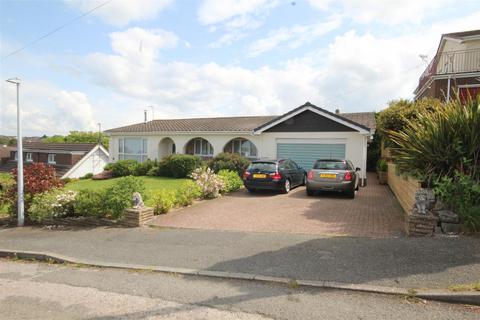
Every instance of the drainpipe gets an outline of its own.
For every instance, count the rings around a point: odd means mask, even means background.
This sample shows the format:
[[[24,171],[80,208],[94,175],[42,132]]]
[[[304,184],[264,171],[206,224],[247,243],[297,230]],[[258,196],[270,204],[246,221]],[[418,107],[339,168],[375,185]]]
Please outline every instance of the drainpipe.
[[[448,78],[447,89],[447,93],[446,102],[448,103],[450,99],[450,94],[451,80],[451,76],[450,74]]]

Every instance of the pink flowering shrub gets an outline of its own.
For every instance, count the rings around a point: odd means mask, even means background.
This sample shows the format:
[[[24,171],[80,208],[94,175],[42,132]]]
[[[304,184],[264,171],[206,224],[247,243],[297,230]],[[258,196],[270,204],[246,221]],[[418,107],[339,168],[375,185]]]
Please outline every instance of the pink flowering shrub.
[[[220,192],[224,189],[224,183],[222,179],[216,174],[215,174],[213,170],[209,168],[197,168],[192,172],[191,177],[200,188],[201,197],[205,199],[211,199],[216,198],[220,196]]]

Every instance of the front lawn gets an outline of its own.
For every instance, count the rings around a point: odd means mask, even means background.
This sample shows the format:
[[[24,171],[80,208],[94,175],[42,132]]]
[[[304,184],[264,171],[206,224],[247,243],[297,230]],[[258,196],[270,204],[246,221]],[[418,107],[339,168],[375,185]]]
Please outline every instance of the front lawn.
[[[183,184],[183,183],[189,179],[178,179],[167,177],[140,176],[139,176],[140,177],[136,177],[141,180],[145,183],[145,187],[147,191],[156,191],[164,189],[174,190]],[[114,179],[100,180],[95,180],[89,179],[72,181],[65,186],[67,190],[68,189],[76,191],[83,189],[97,190],[105,188],[110,186],[116,181],[121,178],[112,178]]]
[[[174,190],[178,188],[183,184],[190,179],[179,179],[167,177],[145,176],[139,176],[138,179],[143,181],[150,200],[151,196],[154,192],[161,190]],[[100,180],[95,180],[89,179],[72,181],[65,185],[65,188],[71,190],[78,191],[82,189],[98,190],[109,187],[116,181],[121,178],[112,178],[114,179]],[[148,199],[146,204],[149,204]]]

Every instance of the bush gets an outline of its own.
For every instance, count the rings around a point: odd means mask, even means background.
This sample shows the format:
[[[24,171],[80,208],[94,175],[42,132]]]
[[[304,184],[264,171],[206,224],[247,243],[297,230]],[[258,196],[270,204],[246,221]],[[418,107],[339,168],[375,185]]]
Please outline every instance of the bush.
[[[154,214],[159,215],[157,214],[162,214],[167,213],[170,209],[176,205],[176,196],[175,192],[168,190],[161,190],[154,194],[152,201],[154,209]]]
[[[213,169],[214,172],[217,173],[221,170],[227,170],[234,171],[238,173],[239,177],[243,175],[243,171],[244,172],[251,162],[250,160],[238,154],[232,153],[220,153],[208,162],[208,166]]]
[[[445,176],[439,179],[435,182],[434,191],[437,197],[451,209],[457,213],[466,227],[473,231],[480,231],[480,183],[469,176],[464,175],[457,171],[452,178]]]
[[[53,190],[35,195],[29,208],[28,215],[29,219],[33,221],[41,222],[48,219],[57,218],[61,218],[73,215],[74,211],[74,205],[77,193],[77,192],[69,190],[65,191],[54,189]]]
[[[200,187],[201,197],[205,199],[210,199],[218,197],[220,195],[220,191],[224,188],[224,184],[222,180],[209,168],[197,168],[192,172],[191,176],[197,185]]]
[[[172,177],[173,175],[173,174],[170,168],[170,160],[171,156],[168,156],[164,158],[159,162],[156,174],[158,176],[168,177]]]
[[[388,164],[386,160],[384,159],[379,159],[377,162],[377,167],[376,165],[377,172],[387,172],[388,170]]]
[[[153,167],[149,170],[148,171],[146,175],[149,176],[157,176],[158,174],[159,167]]]
[[[187,206],[193,204],[193,201],[201,197],[201,190],[199,186],[194,182],[190,180],[189,180],[176,190],[175,194],[176,200],[176,204],[180,206]]]
[[[175,154],[167,158],[166,159],[167,166],[173,177],[178,178],[184,178],[189,176],[194,170],[200,166],[201,162],[199,157],[192,155],[179,154]],[[162,168],[161,164],[158,168]]]
[[[82,177],[79,179],[91,179],[93,177],[93,173],[88,173],[86,174]]]
[[[41,163],[33,163],[24,167],[24,203],[25,211],[28,212],[29,207],[33,199],[34,195],[50,191],[55,188],[59,188],[63,186],[63,183],[56,176],[54,167]],[[16,215],[17,209],[17,171],[15,168],[12,172],[14,182],[9,185],[6,191],[1,194],[0,204],[3,204],[8,206],[12,216]]]
[[[135,160],[119,160],[111,165],[110,170],[111,170],[114,177],[123,177],[133,175],[135,175],[138,166],[138,162]]]
[[[156,160],[154,161],[147,159],[146,161],[142,163],[138,163],[136,168],[135,169],[134,175],[139,176],[145,176],[153,167],[158,166],[158,162]]]
[[[104,217],[108,211],[105,204],[107,195],[105,190],[97,190],[83,189],[78,192],[74,204],[74,214],[77,216],[85,216]]]
[[[106,189],[106,198],[104,202],[107,209],[114,219],[120,218],[123,214],[124,209],[132,206],[133,202],[132,197],[134,192],[139,192],[142,196],[143,200],[145,200],[145,186],[143,181],[138,178],[132,176],[128,176],[122,178],[118,180],[110,187]]]
[[[395,161],[402,172],[409,173],[428,183],[439,177],[447,176],[452,177],[455,170],[463,174],[471,177],[478,182],[480,178],[480,130],[480,114],[479,101],[470,101],[464,105],[457,99],[447,104],[441,109],[434,113],[426,113],[414,121],[408,121],[402,132],[388,131],[389,138],[398,146],[392,152]]]
[[[237,172],[223,169],[219,171],[218,175],[223,182],[224,183],[224,187],[222,190],[223,193],[227,193],[239,190],[243,185],[243,180],[239,177]]]

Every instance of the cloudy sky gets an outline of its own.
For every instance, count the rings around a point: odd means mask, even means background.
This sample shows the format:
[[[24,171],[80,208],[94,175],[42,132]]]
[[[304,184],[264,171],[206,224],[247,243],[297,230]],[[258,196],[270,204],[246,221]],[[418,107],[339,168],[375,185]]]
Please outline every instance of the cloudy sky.
[[[26,135],[62,134],[72,130],[95,130],[99,121],[104,129],[142,121],[145,107],[154,105],[155,118],[203,117],[210,116],[280,114],[308,101],[330,110],[338,108],[345,112],[381,110],[390,99],[411,98],[419,77],[426,65],[419,56],[428,54],[428,61],[434,55],[441,34],[480,28],[480,1],[472,0],[220,0],[112,0],[101,8],[15,54],[10,53],[108,0],[36,1],[0,0],[0,74],[2,80],[17,76],[22,79],[21,96]],[[15,134],[15,92],[13,86],[1,80],[0,97],[0,134]]]

